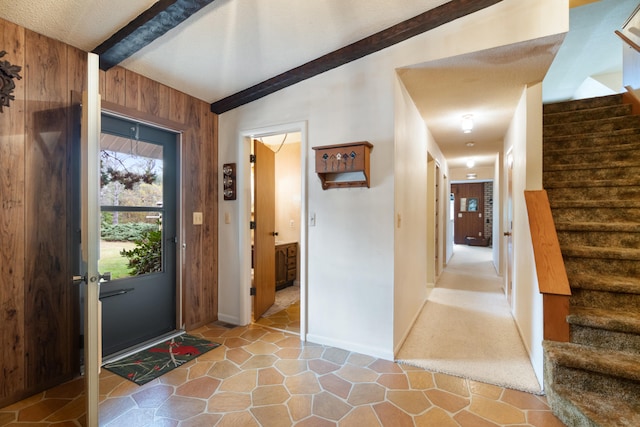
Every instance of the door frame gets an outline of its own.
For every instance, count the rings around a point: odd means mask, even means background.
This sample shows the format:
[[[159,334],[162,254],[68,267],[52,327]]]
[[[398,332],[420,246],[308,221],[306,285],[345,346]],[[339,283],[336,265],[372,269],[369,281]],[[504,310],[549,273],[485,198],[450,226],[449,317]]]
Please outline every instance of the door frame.
[[[307,195],[308,183],[308,164],[307,153],[309,149],[307,135],[307,121],[302,121],[240,131],[239,136],[239,156],[237,174],[238,188],[244,190],[238,191],[240,260],[244,260],[239,264],[241,289],[240,300],[240,320],[244,325],[252,323],[252,303],[249,291],[251,287],[251,233],[249,227],[251,216],[251,191],[250,160],[252,140],[268,136],[289,133],[299,132],[301,136],[300,147],[300,161],[301,171],[300,194],[301,198],[300,213],[299,269],[300,283],[300,340],[306,341],[307,329],[307,277],[308,199]]]

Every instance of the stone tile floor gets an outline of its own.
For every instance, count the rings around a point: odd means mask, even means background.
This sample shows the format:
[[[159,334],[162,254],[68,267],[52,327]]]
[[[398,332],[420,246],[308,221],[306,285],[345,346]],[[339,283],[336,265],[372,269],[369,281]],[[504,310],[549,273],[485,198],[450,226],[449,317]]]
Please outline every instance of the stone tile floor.
[[[277,426],[317,427],[328,426],[351,427],[391,426],[486,427],[504,426],[523,427],[559,427],[564,426],[550,411],[543,397],[424,370],[330,347],[300,342],[298,336],[257,324],[244,327],[227,328],[212,324],[189,333],[218,342],[221,346],[143,386],[139,386],[103,369],[100,378],[100,425],[109,427],[168,426],[174,427]],[[60,427],[85,426],[83,380],[77,379],[0,410],[0,426]]]
[[[285,309],[270,315],[262,317],[256,321],[257,324],[275,329],[300,335],[300,301],[296,301],[287,308]]]

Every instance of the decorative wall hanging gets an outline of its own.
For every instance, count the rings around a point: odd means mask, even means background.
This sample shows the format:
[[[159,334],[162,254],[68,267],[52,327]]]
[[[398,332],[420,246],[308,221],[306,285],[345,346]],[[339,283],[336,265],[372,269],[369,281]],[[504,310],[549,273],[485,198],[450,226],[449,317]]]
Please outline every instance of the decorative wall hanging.
[[[234,163],[223,164],[223,190],[224,200],[236,200],[236,164]]]
[[[316,151],[315,166],[316,171],[321,181],[323,189],[346,187],[370,187],[370,151],[374,148],[372,144],[366,141],[358,142],[327,146],[311,147]]]
[[[14,65],[5,60],[0,60],[0,113],[4,112],[2,107],[9,107],[10,102],[16,98],[11,94],[15,88],[14,78],[21,79],[19,73],[22,67]],[[6,51],[0,51],[0,58],[6,54]]]

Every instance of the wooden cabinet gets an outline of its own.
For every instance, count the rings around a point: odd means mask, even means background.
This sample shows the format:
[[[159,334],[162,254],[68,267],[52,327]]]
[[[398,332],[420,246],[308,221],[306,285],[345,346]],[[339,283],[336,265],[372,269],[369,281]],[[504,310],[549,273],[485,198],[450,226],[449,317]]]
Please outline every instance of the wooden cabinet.
[[[280,244],[276,245],[275,250],[276,290],[279,290],[293,284],[297,277],[297,242],[292,242],[294,243]]]

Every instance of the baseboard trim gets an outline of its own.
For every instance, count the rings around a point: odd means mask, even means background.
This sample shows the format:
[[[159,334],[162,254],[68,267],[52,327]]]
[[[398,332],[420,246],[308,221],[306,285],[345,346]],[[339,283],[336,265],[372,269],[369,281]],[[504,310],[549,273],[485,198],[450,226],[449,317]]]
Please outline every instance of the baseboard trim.
[[[240,326],[244,326],[240,320],[238,316],[227,315],[227,314],[222,313],[218,313],[218,320],[227,323]]]
[[[365,346],[339,340],[336,340],[329,337],[322,336],[311,334],[307,334],[306,339],[309,342],[313,343],[337,348],[382,359],[389,361],[394,361],[394,357],[393,352],[376,347]]]

